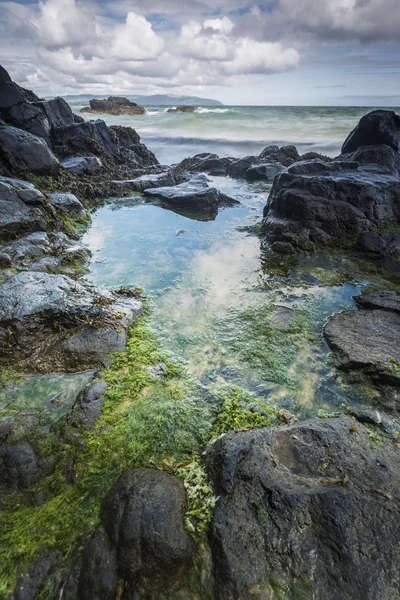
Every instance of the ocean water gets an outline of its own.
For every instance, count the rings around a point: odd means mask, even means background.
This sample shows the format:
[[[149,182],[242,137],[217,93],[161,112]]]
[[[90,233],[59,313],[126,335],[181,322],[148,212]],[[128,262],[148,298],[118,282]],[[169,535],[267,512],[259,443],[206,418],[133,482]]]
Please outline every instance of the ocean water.
[[[136,129],[141,136],[143,142],[154,152],[161,163],[170,164],[178,162],[184,158],[202,152],[213,152],[221,156],[242,156],[252,154],[259,154],[264,147],[270,144],[284,145],[289,144],[296,145],[300,153],[311,151],[319,152],[331,156],[339,155],[342,144],[348,134],[356,125],[361,117],[372,108],[354,107],[262,107],[231,106],[214,108],[200,107],[193,113],[167,113],[166,107],[147,107],[147,115],[123,116],[97,115],[109,124],[127,125]],[[75,104],[71,106],[77,113],[83,105]],[[83,114],[85,119],[94,118],[94,115]]]

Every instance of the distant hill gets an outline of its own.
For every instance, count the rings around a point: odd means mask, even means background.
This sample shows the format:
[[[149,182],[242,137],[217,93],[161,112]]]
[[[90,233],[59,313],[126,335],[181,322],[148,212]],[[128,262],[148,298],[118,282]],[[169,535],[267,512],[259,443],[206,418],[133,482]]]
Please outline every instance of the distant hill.
[[[223,106],[222,103],[214,99],[204,98],[193,96],[167,95],[166,94],[158,94],[154,95],[126,95],[130,100],[142,106],[175,106],[182,105],[205,106]],[[97,95],[82,94],[78,95],[66,95],[62,97],[68,102],[81,103],[88,103],[90,99],[96,98],[104,98],[108,95]]]

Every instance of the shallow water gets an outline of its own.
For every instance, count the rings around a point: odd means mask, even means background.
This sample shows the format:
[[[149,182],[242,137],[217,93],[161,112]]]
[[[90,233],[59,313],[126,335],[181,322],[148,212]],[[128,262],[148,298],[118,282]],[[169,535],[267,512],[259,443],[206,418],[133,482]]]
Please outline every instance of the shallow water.
[[[214,177],[210,183],[241,202],[241,206],[221,211],[214,221],[197,221],[145,202],[139,194],[129,199],[112,200],[94,214],[92,226],[83,239],[94,254],[88,279],[97,284],[111,286],[141,286],[151,299],[152,309],[151,323],[166,350],[185,363],[189,373],[198,383],[199,393],[208,394],[220,386],[228,384],[238,385],[280,407],[285,407],[302,416],[315,414],[319,409],[337,410],[343,402],[357,402],[342,385],[329,361],[329,352],[322,338],[322,328],[327,316],[345,307],[354,307],[352,296],[359,293],[366,280],[345,281],[346,275],[335,279],[335,265],[340,273],[343,269],[342,259],[338,256],[337,264],[324,268],[329,256],[315,256],[309,259],[309,264],[295,264],[296,259],[271,258],[262,248],[259,238],[245,229],[259,222],[268,192],[266,184],[250,184],[222,177]],[[263,356],[265,340],[257,330],[260,311],[266,311],[264,317],[278,326],[265,348],[267,356]],[[287,314],[300,315],[304,322],[304,334],[285,333]],[[336,283],[340,280],[336,285],[320,284],[321,280]],[[278,307],[293,308],[292,313]]]
[[[146,107],[148,111],[146,115],[126,116],[97,115],[81,114],[85,119],[102,118],[109,124],[127,125],[135,128],[141,136],[143,141],[156,155],[160,162],[167,164],[178,162],[187,156],[202,152],[214,152],[222,156],[243,156],[247,154],[259,154],[264,147],[270,144],[295,144],[300,153],[314,151],[333,156],[338,155],[343,142],[362,116],[372,108],[354,107],[291,107],[231,106],[217,108],[199,108],[193,113],[167,113],[165,107]],[[83,107],[79,104],[72,104],[73,109],[77,112]]]

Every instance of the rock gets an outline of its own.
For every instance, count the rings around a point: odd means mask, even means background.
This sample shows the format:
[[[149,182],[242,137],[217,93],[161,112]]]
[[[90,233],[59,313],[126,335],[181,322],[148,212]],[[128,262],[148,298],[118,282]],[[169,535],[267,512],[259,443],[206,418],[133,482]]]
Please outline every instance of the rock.
[[[89,383],[79,395],[68,418],[68,422],[69,422],[76,427],[86,426],[84,427],[91,427],[100,416],[102,407],[106,399],[107,383],[99,379],[95,379]]]
[[[0,156],[11,170],[19,173],[50,174],[56,171],[59,166],[59,162],[44,140],[23,130],[8,126],[2,126],[0,129]]]
[[[390,600],[397,595],[400,579],[398,570],[400,529],[399,518],[400,503],[398,449],[389,443],[377,444],[370,439],[369,430],[359,423],[354,431],[354,421],[350,416],[325,420],[316,420],[295,425],[226,434],[207,449],[206,462],[219,501],[215,508],[210,535],[216,586],[215,596],[220,600],[259,600],[277,597],[284,588],[286,597],[352,600],[356,598]]]
[[[351,408],[348,413],[359,421],[359,422],[364,423],[376,425],[380,425],[382,422],[382,418],[379,412],[375,410],[366,410]]]
[[[125,159],[135,162],[138,166],[145,167],[158,165],[159,163],[153,152],[150,151],[144,144],[140,143],[140,137],[134,129],[130,127],[128,127],[113,125],[110,128],[116,138],[120,151],[121,156]]]
[[[313,250],[317,247],[350,247],[355,244],[361,233],[377,228],[397,226],[400,222],[400,213],[397,199],[400,193],[400,179],[392,175],[373,173],[359,167],[358,163],[345,161],[325,162],[318,160],[307,162],[297,162],[276,177],[264,212],[264,228],[270,242],[284,242],[292,245],[293,250]]]
[[[127,340],[126,328],[132,325],[141,310],[141,303],[136,299],[100,288],[96,288],[83,281],[77,282],[65,276],[34,272],[22,272],[7,279],[0,289],[0,359],[2,364],[13,363],[14,367],[27,371],[41,373],[62,371],[73,372],[102,367],[109,363],[109,353],[124,351]]]
[[[161,187],[143,190],[146,196],[158,198],[170,205],[179,207],[188,208],[197,211],[217,210],[218,208],[238,205],[239,202],[231,198],[214,188],[210,188],[207,183],[207,178],[204,176],[198,176],[193,178],[189,181],[175,186]]]
[[[9,597],[9,600],[34,600],[38,598],[41,591],[45,586],[48,581],[52,579],[60,557],[60,553],[54,550],[48,551],[42,549],[26,570],[19,574],[13,595]]]
[[[132,102],[127,98],[115,96],[111,96],[107,99],[100,100],[96,99],[89,100],[90,107],[82,108],[80,112],[85,113],[109,114],[118,116],[121,115],[133,115],[146,114],[147,111],[142,107],[138,106],[136,103]]]
[[[64,193],[54,192],[49,195],[48,199],[50,203],[57,211],[70,215],[72,215],[76,218],[82,217],[86,217],[86,212],[82,204],[74,194],[68,193]]]
[[[386,290],[382,290],[378,291],[374,291],[370,293],[364,293],[361,295],[353,297],[357,305],[365,309],[373,310],[376,309],[388,310],[396,312],[400,314],[400,295],[394,291]]]
[[[141,139],[139,135],[134,128],[125,126],[113,125],[109,127],[115,135],[120,146],[120,147],[131,148],[135,147],[139,144]]]
[[[79,174],[83,173],[92,174],[97,172],[102,169],[102,164],[101,160],[97,157],[93,156],[80,156],[78,157],[72,157],[61,162],[61,166],[71,172],[75,174]]]
[[[246,174],[246,178],[250,181],[263,180],[269,182],[273,180],[277,174],[285,169],[283,165],[279,163],[263,163],[261,164],[253,165],[247,169]]]
[[[400,175],[400,154],[387,145],[374,145],[370,146],[362,146],[353,152],[341,155],[334,160],[342,160],[356,162],[362,165],[364,169],[367,169],[372,172],[384,173],[396,175]]]
[[[102,527],[99,527],[92,535],[85,544],[80,572],[77,597],[81,600],[115,600],[118,583],[117,558],[117,551],[112,545],[106,533]]]
[[[259,158],[262,159],[268,158],[268,162],[276,162],[280,163],[285,166],[289,166],[295,162],[302,160],[295,146],[289,145],[287,146],[283,146],[279,148],[278,146],[268,146],[260,153]]]
[[[358,239],[357,242],[358,247],[365,252],[374,253],[384,253],[387,245],[382,235],[372,231],[370,232],[366,232],[361,234]]]
[[[74,123],[74,115],[68,103],[62,97],[58,97],[50,100],[35,102],[34,105],[42,111],[46,116],[51,128],[56,128],[70,125]]]
[[[227,174],[228,169],[232,162],[235,162],[237,159],[230,157],[219,158],[218,155],[206,153],[202,153],[185,159],[174,168],[174,173],[180,173],[185,172],[192,173],[205,172],[214,175],[219,175],[223,176]]]
[[[171,108],[167,109],[166,113],[173,113],[177,112],[188,113],[192,113],[196,111],[196,107],[189,105],[183,105],[175,108]]]
[[[74,123],[68,126],[57,128],[54,132],[53,136],[54,144],[57,154],[64,157],[70,157],[78,153],[83,155],[92,154],[98,156],[109,155],[114,158],[118,157],[120,153],[119,147],[114,134],[107,126],[105,122],[100,120],[81,123]]]
[[[374,381],[400,387],[400,314],[393,311],[377,309],[378,310],[366,310],[346,311],[336,314],[329,318],[324,330],[324,336],[330,348],[335,352],[337,365],[339,369],[360,371],[371,377]]]
[[[183,482],[179,478],[158,470],[148,469],[133,469],[124,473],[105,498],[101,511],[101,520],[110,540],[117,551],[118,571],[127,584],[132,599],[142,589],[149,593],[163,592],[180,579],[185,572],[194,551],[194,544],[185,529],[183,520],[186,502]]]
[[[136,190],[142,191],[155,188],[166,187],[170,187],[178,185],[185,182],[188,179],[184,175],[180,173],[176,173],[172,170],[155,174],[149,174],[143,175],[135,179],[132,183]]]
[[[353,131],[349,134],[342,147],[342,154],[350,153],[355,151],[361,146],[371,146],[383,144],[392,147],[397,153],[400,149],[400,116],[393,111],[387,110],[375,110],[362,117],[359,123]]]
[[[45,198],[43,194],[39,190],[30,188],[32,189],[26,189],[18,190],[18,196],[26,205],[31,206],[44,206],[45,202]]]
[[[0,268],[8,268],[12,266],[12,260],[9,254],[5,253],[6,252],[1,252],[0,255]]]
[[[246,157],[235,160],[231,162],[227,170],[227,174],[231,177],[236,178],[245,178],[247,173],[248,169],[260,162],[258,158],[254,156],[246,156]]]
[[[22,441],[11,445],[0,447],[0,494],[7,494],[29,488],[36,484],[40,478],[40,470],[37,457],[32,447],[26,441]]]
[[[26,203],[20,198],[19,193],[15,191],[3,192],[0,191],[0,240],[6,241],[14,238],[18,235],[22,235],[29,232],[40,230],[44,230],[49,226],[49,222],[44,211],[37,207],[33,207]]]

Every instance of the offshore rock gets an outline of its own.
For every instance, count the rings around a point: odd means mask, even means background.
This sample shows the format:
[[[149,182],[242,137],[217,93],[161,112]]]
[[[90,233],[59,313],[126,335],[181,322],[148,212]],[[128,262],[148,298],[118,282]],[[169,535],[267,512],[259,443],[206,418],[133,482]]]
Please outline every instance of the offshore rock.
[[[146,110],[135,103],[130,101],[128,98],[115,96],[111,96],[107,99],[100,100],[98,99],[93,99],[89,101],[90,107],[83,107],[80,112],[83,113],[107,114],[119,116],[120,115],[135,115],[146,114]]]
[[[352,600],[356,598],[390,600],[398,595],[400,580],[398,568],[400,529],[399,517],[400,499],[398,448],[387,442],[378,444],[370,439],[369,430],[349,417],[311,421],[288,427],[272,428],[226,434],[208,448],[206,462],[219,501],[215,507],[210,536],[216,583],[216,596],[220,600],[260,600],[277,596],[284,588],[290,598],[312,598],[316,600]]]
[[[39,373],[54,372],[75,372],[83,370],[102,367],[109,363],[109,353],[124,351],[128,337],[126,328],[132,325],[141,310],[141,303],[133,298],[123,296],[105,289],[96,288],[82,281],[78,282],[65,276],[34,272],[22,272],[9,278],[0,288],[0,361],[3,365],[12,363],[16,369]]]

